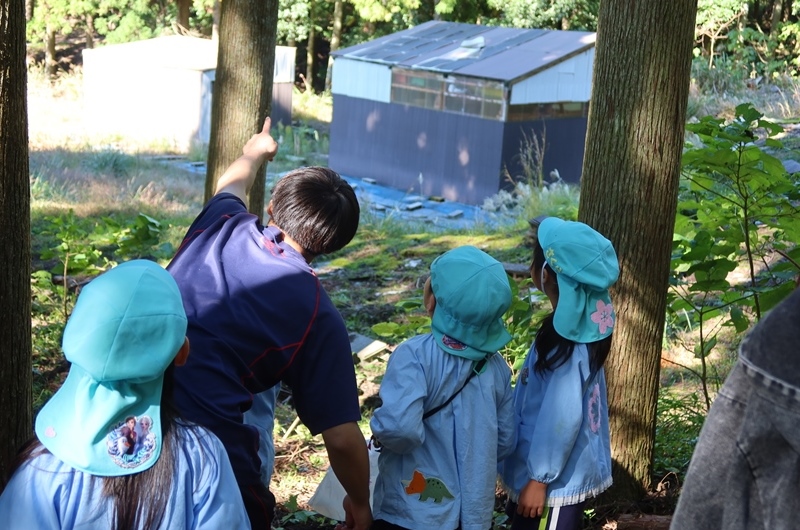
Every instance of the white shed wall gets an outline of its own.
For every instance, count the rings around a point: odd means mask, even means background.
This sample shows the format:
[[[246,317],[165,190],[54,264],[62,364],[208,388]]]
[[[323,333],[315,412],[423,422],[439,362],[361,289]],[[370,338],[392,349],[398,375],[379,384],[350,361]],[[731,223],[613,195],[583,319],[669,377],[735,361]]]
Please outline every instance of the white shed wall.
[[[207,39],[174,36],[83,50],[83,83],[85,107],[85,125],[95,133],[113,140],[118,137],[140,141],[150,145],[162,143],[181,151],[187,151],[193,142],[207,142],[210,135],[210,117],[212,86],[214,80],[217,55],[217,43]],[[293,83],[295,48],[277,46],[273,83]]]
[[[273,83],[293,83],[295,78],[295,67],[296,47],[276,46]]]
[[[94,133],[109,136],[110,141],[117,136],[149,143],[163,143],[180,150],[188,149],[192,139],[196,138],[201,125],[201,103],[204,82],[202,71],[156,66],[152,68],[128,68],[115,62],[112,56],[84,54],[84,91],[86,118],[88,125]]]
[[[510,104],[514,105],[521,104],[567,102],[588,102],[590,98],[594,56],[594,47],[585,52],[556,65],[540,73],[511,86]]]
[[[387,65],[355,60],[339,57],[334,60],[332,79],[332,93],[336,94],[382,102],[389,103],[391,98],[391,68]]]

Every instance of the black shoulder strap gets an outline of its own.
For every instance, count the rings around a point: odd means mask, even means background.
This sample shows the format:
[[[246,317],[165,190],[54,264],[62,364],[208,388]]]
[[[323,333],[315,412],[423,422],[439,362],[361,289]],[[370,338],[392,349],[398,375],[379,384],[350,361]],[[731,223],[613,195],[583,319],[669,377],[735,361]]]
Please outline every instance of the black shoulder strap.
[[[424,420],[436,413],[449,404],[465,387],[474,376],[482,370],[488,359],[484,358],[475,365],[461,387],[443,403],[424,413],[422,420]]]

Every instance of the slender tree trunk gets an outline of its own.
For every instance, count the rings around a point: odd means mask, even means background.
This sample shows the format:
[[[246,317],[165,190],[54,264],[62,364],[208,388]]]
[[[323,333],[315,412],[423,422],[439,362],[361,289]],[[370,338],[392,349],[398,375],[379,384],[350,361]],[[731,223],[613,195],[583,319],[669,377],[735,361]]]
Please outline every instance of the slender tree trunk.
[[[748,3],[748,16],[749,20],[761,24],[761,13],[760,4],[759,0],[753,0]],[[744,23],[746,26],[746,21]]]
[[[5,484],[10,463],[23,442],[32,436],[31,386],[31,296],[30,285],[31,263],[30,238],[30,212],[26,78],[25,4],[24,0],[8,0],[0,8],[0,227],[0,320],[0,349],[0,434],[0,492]]]
[[[57,74],[58,64],[56,54],[56,32],[48,23],[46,30],[46,56],[45,60],[47,73],[51,80],[55,78]]]
[[[211,199],[218,179],[231,163],[241,155],[242,148],[251,135],[261,130],[264,120],[270,113],[275,57],[278,10],[278,0],[225,0],[222,4],[220,23],[219,48],[212,102],[211,129],[205,188],[205,199]],[[260,169],[249,195],[249,210],[261,218],[264,214],[266,165]]]
[[[32,20],[34,13],[34,0],[25,0],[25,20],[26,22]]]
[[[315,20],[314,16],[315,8],[313,0],[309,4],[309,17],[310,21],[308,33],[306,63],[305,86],[307,90],[311,90],[313,94],[314,79],[315,49],[316,32],[315,25]]]
[[[212,15],[212,40],[219,40],[219,28],[221,12],[221,0],[214,0]]]
[[[773,35],[782,21],[783,17],[783,0],[774,0],[771,19],[770,32]]]
[[[85,42],[86,48],[91,49],[94,47],[94,38],[95,32],[94,21],[94,17],[92,14],[88,14],[86,17]]]
[[[333,52],[339,49],[341,40],[343,9],[343,0],[335,0],[334,5],[333,25],[330,46],[330,51],[326,73],[325,90],[330,91],[331,89],[333,62]]]
[[[580,219],[606,235],[614,244],[620,260],[621,275],[612,293],[617,316],[612,352],[607,363],[614,483],[610,495],[618,499],[639,500],[650,487],[661,351],[672,239],[674,227],[688,93],[697,0],[641,0],[637,1],[605,0],[600,4],[594,76],[581,188]]]
[[[178,9],[177,22],[179,26],[186,30],[189,30],[190,16],[191,0],[178,0]]]

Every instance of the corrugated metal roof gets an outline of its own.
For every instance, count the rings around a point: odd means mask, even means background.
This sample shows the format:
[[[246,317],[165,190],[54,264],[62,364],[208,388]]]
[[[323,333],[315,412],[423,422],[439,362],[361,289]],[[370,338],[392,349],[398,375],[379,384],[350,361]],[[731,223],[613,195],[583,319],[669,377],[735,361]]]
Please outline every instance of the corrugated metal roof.
[[[444,73],[454,73],[467,76],[504,81],[512,81],[532,75],[594,46],[596,33],[591,32],[493,27],[450,22],[430,21],[410,29],[333,52],[334,57],[339,57]]]

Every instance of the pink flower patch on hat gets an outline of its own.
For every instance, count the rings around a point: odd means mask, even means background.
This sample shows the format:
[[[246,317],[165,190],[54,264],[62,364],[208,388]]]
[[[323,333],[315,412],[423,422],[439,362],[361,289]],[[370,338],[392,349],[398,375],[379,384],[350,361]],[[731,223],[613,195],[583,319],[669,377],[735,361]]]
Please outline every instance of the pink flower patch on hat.
[[[610,303],[606,304],[603,300],[598,300],[596,306],[597,311],[591,314],[590,318],[594,323],[598,324],[600,334],[605,334],[608,328],[613,328],[614,324],[614,311],[612,306]]]

